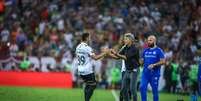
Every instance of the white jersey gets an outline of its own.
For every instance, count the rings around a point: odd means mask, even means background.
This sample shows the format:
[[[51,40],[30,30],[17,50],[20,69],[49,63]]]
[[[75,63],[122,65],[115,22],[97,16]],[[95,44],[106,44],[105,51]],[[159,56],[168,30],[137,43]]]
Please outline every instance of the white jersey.
[[[76,54],[78,62],[78,71],[80,75],[85,75],[93,73],[92,62],[92,60],[91,55],[93,54],[92,50],[93,51],[91,47],[86,44],[86,43],[83,42],[79,44],[76,49]]]

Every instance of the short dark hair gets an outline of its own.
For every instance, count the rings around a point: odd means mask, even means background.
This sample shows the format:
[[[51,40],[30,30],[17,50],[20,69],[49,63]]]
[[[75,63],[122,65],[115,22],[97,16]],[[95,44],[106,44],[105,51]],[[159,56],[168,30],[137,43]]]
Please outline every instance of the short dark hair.
[[[83,33],[82,36],[82,41],[87,41],[88,37],[89,37],[89,33]]]

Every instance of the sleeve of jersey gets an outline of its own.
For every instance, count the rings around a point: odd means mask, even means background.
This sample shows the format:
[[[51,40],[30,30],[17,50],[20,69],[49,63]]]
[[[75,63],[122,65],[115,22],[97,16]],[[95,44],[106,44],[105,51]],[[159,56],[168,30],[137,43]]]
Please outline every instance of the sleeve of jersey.
[[[88,53],[91,57],[94,53],[93,52],[93,49],[90,47],[88,47],[87,50]]]
[[[159,55],[160,59],[164,59],[165,58],[164,53],[162,49],[159,49]]]

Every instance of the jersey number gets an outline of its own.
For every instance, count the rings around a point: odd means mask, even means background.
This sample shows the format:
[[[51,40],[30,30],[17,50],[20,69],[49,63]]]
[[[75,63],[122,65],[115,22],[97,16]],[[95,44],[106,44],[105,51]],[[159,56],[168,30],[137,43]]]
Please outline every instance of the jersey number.
[[[78,65],[84,65],[85,61],[85,57],[83,56],[78,56]]]

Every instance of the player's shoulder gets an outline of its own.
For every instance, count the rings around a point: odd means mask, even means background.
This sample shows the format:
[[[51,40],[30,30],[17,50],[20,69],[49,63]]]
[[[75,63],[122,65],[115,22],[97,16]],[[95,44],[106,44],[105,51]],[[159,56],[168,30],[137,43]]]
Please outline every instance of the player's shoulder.
[[[93,49],[85,43],[81,43],[77,46],[76,50],[89,51]]]
[[[147,48],[144,48],[144,52],[149,51],[151,49]]]
[[[136,45],[132,44],[134,45],[131,46],[133,50],[139,50]]]
[[[145,48],[144,51],[144,52],[149,51],[154,51],[152,50],[156,51],[160,51],[163,52],[163,50],[159,47],[158,46],[153,49],[149,48]]]
[[[163,49],[157,46],[156,49],[158,51],[163,52]]]
[[[88,45],[84,43],[79,43],[81,44],[78,44],[77,48],[84,48],[88,46]]]
[[[81,47],[81,43],[77,45],[76,50],[77,50]]]

